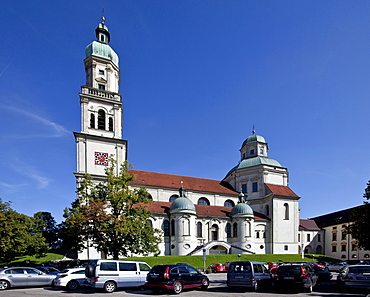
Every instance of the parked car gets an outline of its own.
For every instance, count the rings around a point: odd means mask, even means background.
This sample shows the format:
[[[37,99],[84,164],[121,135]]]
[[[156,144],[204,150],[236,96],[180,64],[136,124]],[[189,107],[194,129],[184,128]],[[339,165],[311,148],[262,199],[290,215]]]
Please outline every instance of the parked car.
[[[51,286],[54,279],[56,275],[47,274],[37,269],[30,267],[13,267],[9,268],[5,268],[0,270],[0,290],[4,290],[13,287],[21,287],[42,286]]]
[[[338,272],[343,268],[349,265],[345,262],[339,262],[337,263],[331,264],[328,266],[327,267],[329,271]]]
[[[145,262],[112,260],[111,260],[91,260],[85,269],[86,281],[86,285],[98,289],[103,289],[105,292],[110,293],[114,292],[117,288],[128,287],[137,287],[144,286],[145,284],[146,277],[151,267]]]
[[[37,269],[47,274],[55,274],[55,275],[61,272],[61,271],[54,267],[43,266],[41,267],[34,267]]]
[[[229,266],[231,262],[232,261],[227,261],[229,262],[225,262],[224,265],[226,269],[227,272],[229,267]]]
[[[314,266],[314,270],[316,273],[318,277],[318,283],[319,283],[331,280],[332,276],[333,276],[331,272],[325,268],[324,269],[317,267]]]
[[[263,263],[250,261],[237,261],[230,263],[229,268],[227,272],[227,285],[229,289],[242,288],[250,288],[254,290],[258,290],[260,286],[265,286],[271,284],[271,280],[270,273],[267,269]]]
[[[358,288],[370,288],[370,266],[368,265],[349,265],[342,270],[337,277],[338,285],[343,288],[347,288],[351,287]]]
[[[316,286],[318,279],[318,277],[311,265],[300,263],[291,263],[285,264],[280,265],[273,276],[273,284],[276,289],[290,288],[301,289],[308,292],[312,292],[314,286]]]
[[[224,264],[220,263],[214,263],[210,265],[206,268],[209,269],[214,273],[221,272],[226,272],[226,266]]]
[[[193,288],[197,287],[206,290],[209,285],[209,280],[207,276],[201,273],[196,269],[189,265],[174,264],[170,265],[157,265],[151,268],[147,276],[147,280],[145,286],[152,291],[156,293],[162,290],[172,290],[176,294],[181,293],[183,289]]]
[[[59,273],[57,275],[53,282],[53,286],[66,288],[68,290],[75,290],[86,285],[84,284],[85,278],[85,268],[83,267],[81,268],[70,268],[66,269]]]

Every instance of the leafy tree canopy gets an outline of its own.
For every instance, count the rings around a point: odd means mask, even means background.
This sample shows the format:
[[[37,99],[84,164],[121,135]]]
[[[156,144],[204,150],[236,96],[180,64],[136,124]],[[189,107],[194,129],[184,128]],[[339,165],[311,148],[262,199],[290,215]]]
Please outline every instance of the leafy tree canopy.
[[[27,217],[29,216],[17,212],[10,207],[10,202],[3,202],[0,197],[0,260],[10,263],[12,261],[17,257],[25,255],[33,255],[40,256],[47,252],[47,245],[33,217]]]
[[[34,216],[35,222],[38,229],[41,232],[47,243],[51,249],[55,249],[59,247],[59,237],[58,239],[59,232],[57,224],[54,218],[51,214],[50,212],[38,212],[34,214]]]
[[[370,205],[369,201],[370,197],[370,181],[367,182],[367,187],[363,196],[366,200],[362,206],[356,208],[352,211],[350,219],[353,223],[348,226],[348,231],[358,242],[358,246],[366,250],[370,250]]]
[[[74,247],[80,250],[86,247],[87,242],[92,243],[97,250],[102,252],[106,255],[117,259],[121,256],[125,257],[135,254],[147,255],[159,253],[158,245],[160,241],[160,235],[162,231],[153,228],[149,221],[151,214],[146,208],[144,204],[152,203],[145,188],[133,189],[129,188],[129,183],[134,180],[134,176],[130,174],[128,170],[133,167],[126,161],[120,166],[118,175],[115,173],[116,169],[116,162],[111,158],[110,165],[106,170],[106,179],[104,182],[94,183],[89,175],[81,180],[77,199],[72,203],[71,208],[65,209],[64,217],[66,218],[65,224],[70,237],[74,237]]]

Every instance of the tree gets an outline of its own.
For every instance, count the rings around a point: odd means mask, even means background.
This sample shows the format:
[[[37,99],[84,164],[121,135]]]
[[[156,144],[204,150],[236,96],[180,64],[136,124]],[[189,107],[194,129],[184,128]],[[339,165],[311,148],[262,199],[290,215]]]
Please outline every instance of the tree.
[[[44,238],[50,249],[57,249],[59,246],[59,237],[58,239],[59,231],[56,222],[54,218],[51,214],[50,212],[38,212],[33,215],[38,229],[42,234]]]
[[[119,173],[115,174],[116,162],[110,158],[110,165],[106,170],[106,181],[97,184],[92,181],[90,176],[86,175],[82,180],[77,192],[78,196],[69,209],[65,209],[66,228],[71,238],[74,234],[73,246],[79,250],[86,248],[86,243],[90,242],[99,251],[118,260],[119,256],[128,256],[132,254],[139,254],[146,255],[159,253],[158,245],[161,240],[159,236],[161,231],[152,227],[149,221],[151,214],[146,208],[145,204],[150,203],[149,195],[145,188],[133,189],[129,189],[129,184],[135,177],[128,172],[131,166],[126,160],[120,167]]]
[[[370,204],[368,201],[370,198],[370,181],[367,182],[367,187],[363,196],[366,200],[363,205],[354,209],[351,214],[350,219],[353,223],[348,226],[348,231],[358,242],[358,246],[366,250],[370,250]]]
[[[3,202],[0,197],[0,260],[4,261],[9,264],[12,261],[17,257],[25,255],[35,255],[40,256],[47,251],[47,245],[33,218],[15,211],[10,206],[10,202]]]

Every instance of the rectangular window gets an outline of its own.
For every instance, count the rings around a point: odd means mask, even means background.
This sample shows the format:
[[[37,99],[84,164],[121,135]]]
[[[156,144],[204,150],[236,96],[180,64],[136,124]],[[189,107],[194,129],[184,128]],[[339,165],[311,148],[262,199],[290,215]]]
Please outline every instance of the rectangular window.
[[[247,193],[247,184],[243,184],[241,185],[242,187],[242,193]]]
[[[288,245],[285,245],[284,248],[285,251],[289,250],[288,249]]]
[[[99,74],[102,75],[104,75],[104,70],[99,70]]]
[[[105,90],[105,85],[99,84],[98,87],[98,89],[103,90]]]
[[[317,241],[320,242],[321,242],[321,234],[317,234]]]
[[[341,250],[342,252],[346,251],[346,245],[341,245]]]
[[[332,252],[337,252],[336,246],[334,244],[332,247]]]
[[[307,242],[310,242],[311,241],[310,236],[310,234],[307,234]]]
[[[352,251],[357,251],[357,245],[356,244],[352,244]]]
[[[300,238],[301,238],[300,234],[298,234],[298,242],[302,241],[301,240]]]
[[[345,231],[342,231],[342,235],[341,238],[342,240],[346,240],[347,234]]]
[[[101,262],[100,265],[100,270],[103,271],[117,271],[117,263],[115,262]]]
[[[137,263],[119,263],[119,270],[122,271],[137,271],[136,264]]]
[[[258,192],[258,183],[257,182],[253,182],[252,185],[252,192]]]
[[[337,239],[337,233],[332,233],[332,241],[336,241]]]

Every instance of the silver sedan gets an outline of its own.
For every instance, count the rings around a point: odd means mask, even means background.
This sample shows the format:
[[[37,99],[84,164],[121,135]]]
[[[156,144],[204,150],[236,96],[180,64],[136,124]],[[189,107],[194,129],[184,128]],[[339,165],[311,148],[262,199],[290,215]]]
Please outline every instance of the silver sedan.
[[[22,287],[43,286],[51,286],[52,282],[56,275],[45,274],[45,273],[37,269],[30,267],[12,267],[10,268],[5,268],[0,270],[0,290],[4,290],[13,287]]]

